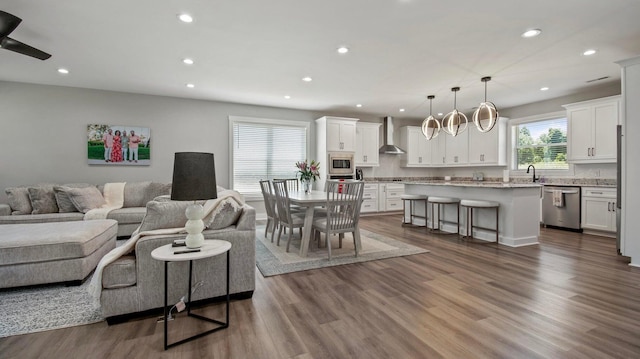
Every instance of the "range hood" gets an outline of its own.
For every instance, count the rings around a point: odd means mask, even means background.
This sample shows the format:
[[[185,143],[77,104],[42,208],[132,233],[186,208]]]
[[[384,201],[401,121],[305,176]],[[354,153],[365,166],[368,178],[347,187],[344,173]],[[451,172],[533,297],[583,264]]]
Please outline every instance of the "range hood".
[[[384,133],[384,145],[380,147],[379,152],[385,154],[403,154],[406,152],[399,147],[395,146],[393,143],[393,137],[394,131],[393,122],[393,118],[389,116],[384,117],[384,124],[383,129]]]

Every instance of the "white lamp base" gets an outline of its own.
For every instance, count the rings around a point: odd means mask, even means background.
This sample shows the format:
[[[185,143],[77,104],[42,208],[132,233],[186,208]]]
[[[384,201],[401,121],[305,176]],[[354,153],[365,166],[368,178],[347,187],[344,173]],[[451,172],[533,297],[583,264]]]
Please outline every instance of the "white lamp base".
[[[185,212],[185,214],[188,220],[185,225],[185,228],[188,234],[185,239],[185,243],[188,248],[200,248],[204,243],[204,237],[202,233],[204,229],[204,222],[201,220],[204,216],[204,210],[202,205],[195,203],[188,206]]]

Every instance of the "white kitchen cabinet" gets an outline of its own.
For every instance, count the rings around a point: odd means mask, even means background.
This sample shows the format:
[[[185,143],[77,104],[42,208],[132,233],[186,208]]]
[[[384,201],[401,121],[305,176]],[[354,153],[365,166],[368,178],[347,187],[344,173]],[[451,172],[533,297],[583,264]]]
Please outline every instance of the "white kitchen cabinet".
[[[470,165],[490,165],[507,166],[507,127],[508,119],[500,117],[492,130],[484,133],[479,131],[473,123],[470,123],[468,130],[468,160]]]
[[[619,122],[620,96],[614,96],[605,98],[566,105],[563,106],[567,109],[568,131],[567,141],[568,145],[568,161],[574,163],[611,163],[616,161],[616,126]]]
[[[404,184],[396,183],[380,183],[379,188],[378,197],[379,195],[378,209],[380,212],[385,211],[397,211],[402,210],[402,202],[401,197],[404,192]]]
[[[363,200],[361,208],[361,213],[378,212],[378,188],[379,187],[377,183],[365,183],[363,193]]]
[[[380,126],[383,124],[377,123],[356,123],[356,140],[355,161],[355,165],[359,167],[375,167],[379,166],[379,140]]]
[[[356,148],[356,125],[357,119],[337,117],[328,117],[326,116],[316,120],[317,125],[326,129],[325,130],[326,152],[355,152]]]
[[[607,232],[616,232],[616,190],[613,188],[587,187],[582,187],[581,222],[581,226],[583,229]]]
[[[405,150],[405,154],[401,154],[401,167],[429,167],[432,163],[432,156],[431,147],[434,140],[428,141],[424,136],[420,127],[414,126],[405,126],[400,129],[400,139],[401,145],[399,146]]]
[[[440,136],[445,136],[445,166],[451,166],[468,165],[469,161],[469,133],[472,128],[467,128],[464,132],[454,137],[445,133],[441,133]],[[473,125],[471,122],[469,126]]]

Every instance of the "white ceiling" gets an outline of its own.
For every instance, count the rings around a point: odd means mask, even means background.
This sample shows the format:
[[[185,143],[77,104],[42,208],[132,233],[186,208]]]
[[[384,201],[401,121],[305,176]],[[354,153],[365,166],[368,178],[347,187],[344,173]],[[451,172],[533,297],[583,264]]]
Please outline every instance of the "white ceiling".
[[[640,55],[640,0],[536,0],[531,2],[508,0],[315,0],[234,0],[222,1],[200,0],[185,1],[171,0],[100,1],[80,0],[49,1],[35,0],[3,0],[0,9],[22,18],[24,22],[9,36],[54,55],[48,60],[42,61],[0,49],[0,80],[232,102],[321,111],[371,114],[376,116],[425,117],[429,112],[428,95],[436,95],[433,112],[448,112],[454,107],[451,87],[461,86],[457,99],[458,109],[467,111],[483,100],[485,89],[480,77],[493,76],[488,85],[488,98],[500,109],[562,96],[620,79],[620,69],[616,61]],[[542,35],[531,39],[523,39],[520,34],[530,28],[542,29]],[[190,13],[196,21],[188,25],[177,20],[177,14]],[[587,57],[580,54],[588,48],[597,48],[598,54]],[[343,44],[352,50],[344,56],[335,51]],[[181,62],[184,57],[194,58],[195,64],[188,67]],[[60,67],[68,68],[71,74],[61,76],[56,70]],[[606,80],[590,83],[586,81],[609,76]],[[308,83],[301,80],[305,75],[314,80]],[[195,89],[186,88],[185,83],[195,83]],[[551,88],[545,92],[538,90],[544,86]]]

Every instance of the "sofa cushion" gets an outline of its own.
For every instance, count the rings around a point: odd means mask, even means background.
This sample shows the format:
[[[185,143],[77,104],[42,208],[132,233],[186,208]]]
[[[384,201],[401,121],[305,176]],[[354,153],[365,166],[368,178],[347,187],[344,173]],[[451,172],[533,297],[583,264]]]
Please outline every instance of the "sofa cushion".
[[[119,258],[104,268],[102,275],[102,284],[103,288],[108,289],[120,288],[132,286],[136,284],[136,262],[135,255],[126,255]]]
[[[86,213],[90,210],[96,208],[100,207],[106,203],[104,198],[101,192],[95,186],[89,186],[91,187],[77,188],[62,187],[62,189],[68,196],[71,202],[72,202],[79,212]]]
[[[13,187],[5,189],[5,192],[8,198],[9,204],[12,209],[12,214],[31,214],[32,210],[31,204],[27,187]]]
[[[26,224],[11,224],[3,225],[0,234],[0,262],[5,265],[25,263],[32,263],[75,258],[84,258],[96,251],[108,241],[112,241],[115,249],[115,240],[117,232],[117,222],[112,220],[93,220],[87,221]]]
[[[146,213],[139,228],[139,232],[161,229],[176,228],[184,227],[187,220],[185,213],[187,207],[193,203],[192,201],[149,201],[146,206]],[[205,201],[198,201],[202,205]]]
[[[123,208],[117,209],[110,211],[106,218],[118,221],[119,225],[130,224],[140,224],[145,216],[146,212],[146,207],[132,207],[130,208]]]
[[[71,183],[69,184],[65,184],[61,186],[54,186],[53,188],[59,210],[59,213],[63,213],[78,212],[78,211],[74,204],[73,204],[64,190],[63,187],[74,188],[82,188],[94,186],[87,183]]]
[[[0,216],[0,225],[7,224],[19,224],[40,223],[63,222],[78,221],[82,221],[84,216],[83,214],[76,211],[77,212],[65,213],[53,213],[33,215],[20,215]]]
[[[141,206],[145,206],[147,202],[154,200],[157,196],[170,195],[171,193],[171,183],[166,183],[151,182],[145,194],[144,202]]]
[[[149,188],[152,182],[150,181],[143,182],[126,182],[124,189],[124,200],[123,207],[146,207],[146,200],[148,196]]]
[[[31,214],[59,213],[59,210],[54,191],[54,185],[45,185],[47,186],[33,187],[29,187],[28,190],[30,200],[32,208]]]

